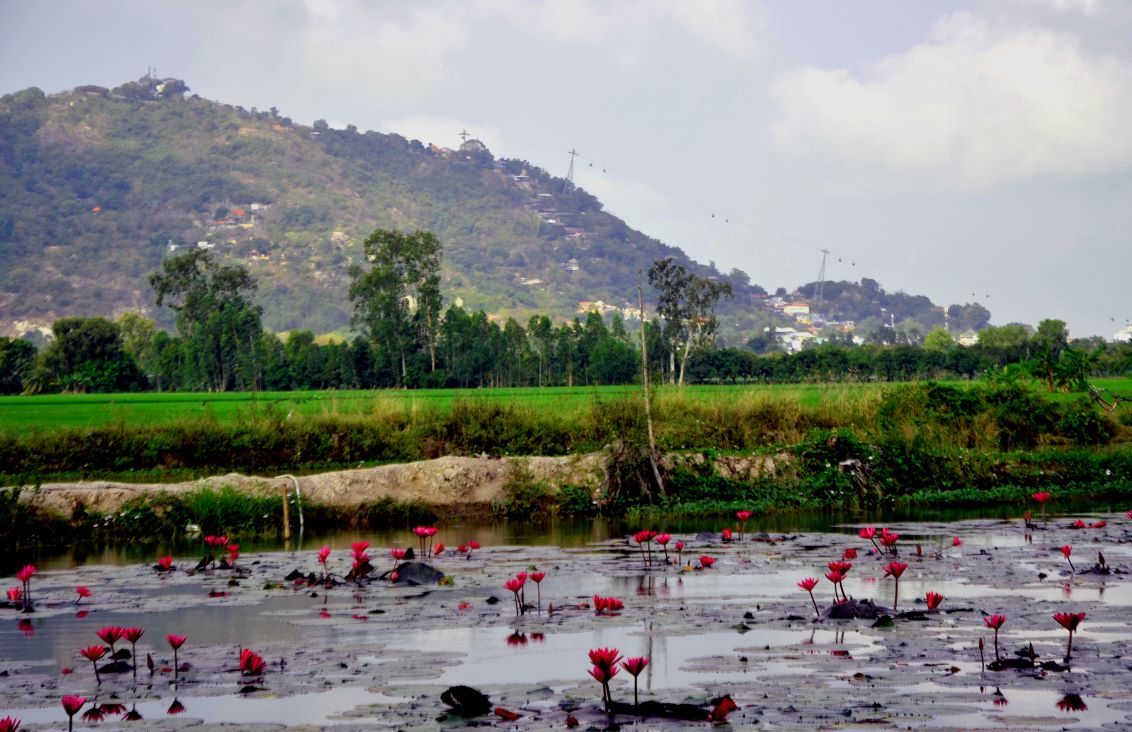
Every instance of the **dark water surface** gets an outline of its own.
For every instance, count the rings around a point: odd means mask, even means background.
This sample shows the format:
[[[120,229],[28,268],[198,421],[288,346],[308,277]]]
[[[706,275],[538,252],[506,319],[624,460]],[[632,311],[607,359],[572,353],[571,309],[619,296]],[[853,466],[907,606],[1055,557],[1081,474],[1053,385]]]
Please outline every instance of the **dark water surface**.
[[[853,534],[860,525],[874,524],[878,526],[906,522],[944,522],[974,519],[1013,519],[1032,506],[995,505],[989,506],[938,508],[915,507],[880,511],[836,510],[816,512],[784,512],[752,517],[747,524],[747,533],[787,534],[821,532]],[[600,518],[579,520],[444,522],[436,524],[451,547],[455,536],[461,542],[474,539],[484,546],[545,546],[580,547],[630,534],[645,527],[641,522]],[[78,545],[68,550],[42,554],[0,557],[0,574],[11,574],[28,561],[34,561],[40,569],[68,569],[89,564],[122,566],[152,561],[165,554],[200,553],[200,537],[191,537],[175,542],[163,541],[90,545]],[[404,543],[407,527],[367,531],[354,529],[323,533],[296,534],[289,543],[278,537],[231,537],[241,545],[242,553],[290,550],[299,551],[315,550],[324,545],[337,549],[348,548],[353,541],[366,540],[377,546]],[[735,520],[721,517],[667,518],[652,522],[647,528],[678,534],[694,534],[704,531],[717,531],[724,525],[735,525]],[[1081,502],[1072,506],[1075,513],[1124,511],[1129,507],[1109,501]]]

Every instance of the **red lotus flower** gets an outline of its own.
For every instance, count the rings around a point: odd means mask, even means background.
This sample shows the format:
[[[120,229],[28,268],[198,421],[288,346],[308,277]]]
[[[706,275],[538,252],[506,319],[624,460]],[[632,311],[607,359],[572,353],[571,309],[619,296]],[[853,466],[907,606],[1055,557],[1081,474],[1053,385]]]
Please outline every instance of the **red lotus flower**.
[[[61,703],[65,711],[69,717],[74,716],[86,704],[87,698],[78,696],[67,695],[62,697]]]
[[[624,606],[622,601],[617,598],[611,596],[607,597],[602,597],[595,595],[593,599],[595,612],[597,614],[604,614],[611,615],[622,610]]]
[[[708,721],[714,724],[723,724],[730,713],[738,708],[737,704],[732,700],[730,696],[726,695],[718,699],[715,705],[708,714]]]
[[[926,605],[929,611],[933,611],[938,608],[944,599],[942,595],[933,591],[928,591],[925,596]]]
[[[883,529],[881,536],[881,541],[884,546],[891,551],[898,539],[900,535],[896,533],[887,531],[887,529]]]
[[[999,632],[1007,619],[1005,615],[998,614],[994,614],[984,618],[984,622],[987,627],[994,630],[994,636],[996,660],[1000,660],[999,647]]]
[[[519,580],[521,583],[525,584],[528,578],[528,573],[524,571],[516,572],[515,579]]]
[[[621,660],[621,656],[617,648],[602,647],[589,650],[589,656],[590,662],[595,666],[603,668],[611,668]]]
[[[234,564],[239,555],[240,545],[236,544],[227,545],[226,549],[229,555],[229,562]]]
[[[908,564],[901,562],[897,562],[893,561],[885,565],[883,569],[886,576],[892,576],[897,579],[900,577],[907,568]]]
[[[324,546],[319,549],[318,555],[318,561],[325,566],[327,563],[329,555],[331,550],[328,546]]]
[[[1068,544],[1061,546],[1060,549],[1061,553],[1063,554],[1069,563],[1072,570],[1075,572],[1075,567],[1072,562],[1071,557],[1072,550],[1072,546]]]
[[[467,544],[470,550],[476,550],[480,549],[480,545],[477,541],[473,540],[469,540]]]
[[[134,676],[136,676],[137,665],[136,642],[141,638],[145,631],[141,628],[137,627],[122,628],[122,637],[126,639],[131,645],[131,656]]]
[[[80,650],[80,655],[91,661],[96,678],[96,683],[100,685],[100,680],[97,662],[105,656],[107,649],[101,645],[91,645]]]
[[[176,677],[179,672],[178,655],[179,648],[183,645],[187,638],[183,635],[170,634],[166,636],[166,640],[172,648],[174,653],[174,673]]]
[[[266,662],[261,656],[250,649],[245,648],[240,651],[239,667],[242,675],[249,676],[258,676],[262,674],[266,668]]]
[[[19,587],[11,587],[7,589],[7,596],[10,603],[17,604],[21,600],[22,594],[22,589]]]
[[[433,555],[438,556],[443,553],[445,549],[445,545],[442,543],[437,543],[433,550]]]
[[[1086,613],[1071,613],[1062,612],[1052,615],[1053,619],[1069,632],[1069,639],[1065,659],[1069,660],[1071,657],[1073,636],[1079,625],[1086,617]]]
[[[1043,523],[1045,520],[1045,503],[1050,500],[1051,494],[1045,491],[1032,494],[1032,499],[1040,504]]]
[[[110,646],[110,652],[113,657],[114,651],[114,644],[123,637],[124,628],[116,626],[108,626],[97,630],[96,634],[102,641]]]
[[[509,579],[504,583],[504,587],[513,592],[513,598],[517,615],[522,614],[525,609],[519,595],[525,584],[525,575],[523,579],[516,577]]]
[[[457,552],[461,554],[465,554],[468,550],[468,549],[467,545],[461,544],[456,547]]]
[[[1078,519],[1074,522],[1073,527],[1077,529],[1082,529],[1086,528],[1086,524],[1083,519]]]
[[[999,630],[1003,626],[1007,619],[1006,615],[995,614],[988,617],[984,618],[984,622],[987,627],[995,630]]]
[[[530,574],[530,580],[536,584],[537,592],[537,607],[541,612],[541,582],[545,577],[545,572],[537,571]]]
[[[654,539],[657,543],[663,546],[667,544],[671,537],[670,533],[659,533]]]
[[[157,567],[160,572],[169,572],[173,567],[173,558],[170,554],[159,558],[157,561]]]
[[[35,565],[31,564],[27,564],[16,573],[16,579],[22,583],[28,583],[37,572]]]
[[[857,549],[852,547],[846,548],[843,552],[842,558],[845,560],[849,560],[856,559],[858,555]]]
[[[843,560],[830,561],[827,566],[830,570],[839,572],[843,575],[847,575],[853,565],[850,561]]]
[[[954,536],[952,541],[952,545],[953,547],[957,547],[961,546],[963,542],[959,536]]]
[[[592,677],[604,686],[608,685],[609,681],[618,673],[618,668],[614,667],[606,668],[594,666],[588,672]]]
[[[815,616],[820,616],[820,612],[816,603],[816,600],[813,595],[813,590],[818,583],[817,579],[809,576],[796,584],[801,588],[809,593],[815,612]]]
[[[1128,510],[1125,515],[1128,519],[1132,520],[1132,510]]]
[[[638,676],[648,664],[648,659],[644,657],[635,657],[624,660],[621,665],[624,669],[634,677],[634,704],[638,704]]]
[[[1086,617],[1086,613],[1069,613],[1061,612],[1053,615],[1052,618],[1070,632],[1076,631],[1080,623]]]
[[[736,517],[739,521],[744,522],[748,521],[752,514],[752,512],[747,510],[740,510],[736,512]]]
[[[733,534],[731,528],[724,528],[722,531],[722,540],[726,542],[732,541]]]
[[[844,574],[838,571],[834,570],[825,574],[825,576],[834,586],[834,602],[836,603],[840,601],[838,594],[838,588],[844,579]]]
[[[75,590],[77,595],[76,604],[85,598],[89,598],[92,594],[88,587],[84,586],[77,586]]]
[[[875,540],[876,532],[876,528],[872,526],[860,528],[858,535],[861,538],[868,539],[872,544],[877,553],[881,553],[881,551]]]
[[[73,717],[80,711],[87,701],[86,697],[68,695],[62,696],[61,703],[65,712],[68,716],[68,731],[71,732],[73,729]]]
[[[1108,525],[1106,520],[1099,520],[1090,524],[1089,523],[1089,528],[1097,529],[1104,528]]]
[[[715,562],[715,558],[709,555],[702,555],[699,557],[699,561],[702,568],[707,569],[711,568]]]
[[[0,732],[17,732],[22,720],[10,716],[0,719]]]
[[[892,576],[894,580],[894,600],[893,611],[897,611],[898,602],[899,584],[899,580],[901,576],[907,568],[908,564],[901,562],[893,561],[885,565],[883,569],[886,576]]]
[[[396,547],[390,549],[391,556],[396,560],[400,560],[404,558],[406,554],[406,550],[403,548]]]

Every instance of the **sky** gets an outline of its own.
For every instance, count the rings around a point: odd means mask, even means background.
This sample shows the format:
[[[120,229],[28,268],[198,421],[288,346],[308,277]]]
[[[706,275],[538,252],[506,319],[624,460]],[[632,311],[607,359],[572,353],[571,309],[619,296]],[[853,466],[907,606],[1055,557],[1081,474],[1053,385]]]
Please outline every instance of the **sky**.
[[[522,158],[563,177],[576,150],[574,180],[630,225],[726,272],[736,267],[769,290],[817,281],[824,255],[827,280],[876,279],[886,290],[928,295],[937,305],[977,302],[991,310],[993,324],[1062,319],[1074,337],[1114,334],[1132,321],[1132,3],[1125,0],[805,0],[197,0],[165,3],[149,0],[0,0],[0,94],[36,86],[51,94],[85,84],[115,86],[155,69],[158,75],[183,79],[201,97],[250,108],[273,108],[303,124],[319,119],[455,147],[465,129],[501,157]]]

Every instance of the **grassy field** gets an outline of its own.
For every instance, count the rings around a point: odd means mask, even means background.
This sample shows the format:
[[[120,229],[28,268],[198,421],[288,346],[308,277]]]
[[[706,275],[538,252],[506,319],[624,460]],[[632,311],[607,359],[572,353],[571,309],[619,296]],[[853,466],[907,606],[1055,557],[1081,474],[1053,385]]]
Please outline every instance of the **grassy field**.
[[[64,427],[80,428],[114,424],[155,424],[204,419],[228,424],[254,420],[265,415],[344,416],[387,412],[393,410],[423,411],[448,409],[458,400],[467,402],[488,401],[560,413],[588,410],[596,399],[615,399],[640,395],[640,386],[553,388],[332,391],[201,393],[62,394],[0,397],[0,430],[19,431],[34,429],[46,431]],[[889,386],[876,384],[860,385],[783,385],[691,386],[681,389],[661,387],[657,399],[730,402],[754,395],[770,396],[805,407],[815,407],[830,401],[857,400]]]

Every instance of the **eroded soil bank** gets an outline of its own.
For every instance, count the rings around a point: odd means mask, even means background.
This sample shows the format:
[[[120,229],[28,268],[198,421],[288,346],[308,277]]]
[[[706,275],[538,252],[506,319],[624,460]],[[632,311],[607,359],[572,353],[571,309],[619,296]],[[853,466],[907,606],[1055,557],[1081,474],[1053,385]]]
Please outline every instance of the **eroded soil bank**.
[[[492,727],[521,730],[563,729],[570,715],[586,728],[685,729],[708,724],[606,716],[600,708],[600,687],[587,674],[589,648],[608,647],[651,660],[639,680],[641,699],[699,704],[728,693],[739,706],[728,722],[743,729],[1123,729],[1132,724],[1132,581],[1132,520],[1116,514],[1057,518],[1029,527],[1020,520],[896,525],[898,556],[879,556],[853,526],[843,532],[744,537],[724,544],[717,535],[671,537],[667,564],[660,553],[649,566],[628,536],[575,549],[497,546],[461,554],[450,549],[429,561],[451,580],[418,587],[380,580],[328,587],[284,580],[293,571],[320,574],[316,548],[239,557],[236,570],[194,569],[199,556],[175,556],[175,570],[161,574],[148,564],[130,567],[89,566],[42,573],[33,579],[37,613],[0,610],[0,716],[12,713],[30,730],[58,730],[66,723],[58,698],[71,693],[138,710],[145,722],[126,722],[120,712],[98,725],[104,729],[380,730]],[[138,673],[104,674],[100,685],[78,649],[99,642],[94,631],[109,624],[144,627]],[[895,621],[890,625],[870,619],[830,620],[833,585],[823,579],[814,590],[823,618],[797,583],[805,577],[821,578],[848,548],[858,552],[844,585],[851,598],[876,601]],[[440,695],[454,683],[475,686],[519,719],[450,717]],[[984,621],[992,613],[1006,616],[998,637],[1002,658],[1036,655],[1033,667],[995,671],[981,668],[979,641],[987,664],[995,658],[994,635]],[[535,568],[547,574],[540,585],[525,584],[526,602],[537,607],[518,616],[505,580]],[[1067,633],[1051,617],[1058,612],[1085,612],[1069,661],[1065,661]],[[239,648],[251,647],[269,662],[261,677],[240,676]],[[591,607],[594,595],[618,597],[625,605],[618,614],[597,616]],[[326,566],[340,576],[350,569],[349,548],[333,546]],[[165,634],[187,634],[176,676]],[[632,678],[622,671],[612,682],[614,699],[632,700]],[[387,547],[368,548],[379,573],[393,566]],[[883,569],[891,560],[907,563],[898,588]],[[455,546],[466,538],[442,525],[436,539]],[[945,597],[936,611],[925,612],[928,590]],[[75,586],[90,586],[93,596],[75,605]],[[716,558],[710,569],[699,569],[701,554]],[[686,544],[677,563],[674,548],[677,540]],[[418,545],[406,530],[403,546]],[[1062,548],[1071,546],[1072,571]]]
[[[293,491],[297,480],[304,501],[345,509],[354,508],[383,499],[423,503],[434,507],[442,514],[478,511],[503,497],[503,486],[519,464],[529,472],[530,477],[554,489],[564,485],[582,486],[597,490],[604,481],[604,458],[600,453],[575,456],[514,458],[445,457],[427,461],[330,472],[293,478],[249,476],[236,473],[185,482],[138,484],[103,481],[51,483],[22,490],[21,501],[54,515],[69,517],[81,510],[105,514],[114,513],[134,499],[166,493],[186,493],[203,488],[217,489],[227,487],[255,496],[278,496],[284,487]]]

